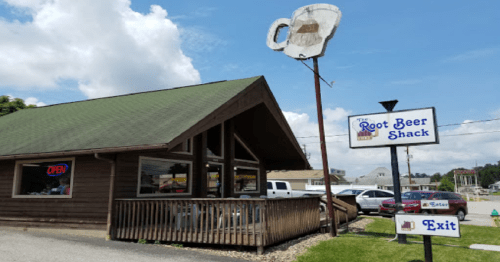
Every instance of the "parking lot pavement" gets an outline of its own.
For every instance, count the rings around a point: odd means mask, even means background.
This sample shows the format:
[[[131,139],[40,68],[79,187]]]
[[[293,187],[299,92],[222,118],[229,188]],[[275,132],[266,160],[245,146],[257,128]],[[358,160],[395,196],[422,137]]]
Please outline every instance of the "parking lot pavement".
[[[221,257],[204,254],[179,248],[169,248],[161,245],[145,244],[141,244],[118,241],[106,241],[101,238],[82,236],[59,235],[32,231],[25,232],[0,226],[0,261],[16,261],[20,262],[37,261],[63,262],[72,261],[80,262],[86,261],[107,262],[111,261],[130,262],[139,262],[143,261],[154,262],[180,262],[203,261],[246,261],[228,257]]]
[[[495,208],[499,213],[500,211],[500,201],[482,201],[480,202],[469,202],[467,203],[469,214],[474,214],[491,215],[491,213]]]
[[[485,226],[492,226],[492,221],[489,215],[469,213],[465,218],[465,220],[464,221],[460,221],[460,224],[465,225]]]

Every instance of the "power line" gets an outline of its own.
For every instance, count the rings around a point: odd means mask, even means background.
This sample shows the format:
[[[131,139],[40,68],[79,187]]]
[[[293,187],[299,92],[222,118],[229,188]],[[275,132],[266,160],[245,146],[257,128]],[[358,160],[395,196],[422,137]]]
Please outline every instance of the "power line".
[[[493,121],[500,120],[500,118],[496,118],[494,119],[480,120],[467,122],[465,123],[460,123],[441,125],[437,127],[455,126],[465,124],[471,124],[475,123],[488,122]],[[452,136],[467,135],[472,134],[491,133],[500,132],[500,131],[493,131],[489,132],[483,132],[469,133],[450,135],[441,135],[444,136]],[[335,137],[346,136],[349,134],[341,134],[339,135],[329,135],[324,137]],[[320,136],[306,136],[304,137],[295,137],[298,138],[316,138]]]
[[[499,133],[500,131],[500,130],[495,130],[493,131],[485,131],[481,132],[465,133],[456,134],[446,135],[440,135],[440,137],[460,136],[471,135],[483,134],[492,133]],[[338,141],[326,141],[326,143],[346,142],[348,141],[346,140],[340,140]],[[305,144],[310,144],[321,143],[319,142],[310,142],[306,143],[302,143]],[[297,138],[299,138],[298,136]]]

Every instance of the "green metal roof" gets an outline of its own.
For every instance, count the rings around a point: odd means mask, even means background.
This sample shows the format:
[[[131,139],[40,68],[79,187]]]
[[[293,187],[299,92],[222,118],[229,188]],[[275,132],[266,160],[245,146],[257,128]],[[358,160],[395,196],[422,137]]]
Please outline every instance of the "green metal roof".
[[[132,146],[165,144],[170,142],[256,81],[259,77],[251,78],[155,91],[104,98],[68,103],[18,111],[0,118],[0,156],[82,150]]]

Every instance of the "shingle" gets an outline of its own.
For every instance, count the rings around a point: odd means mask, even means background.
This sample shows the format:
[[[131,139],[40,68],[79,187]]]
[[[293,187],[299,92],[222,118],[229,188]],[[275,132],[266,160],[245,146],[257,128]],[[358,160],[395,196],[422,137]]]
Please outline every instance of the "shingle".
[[[133,94],[68,103],[18,111],[0,118],[0,155],[11,155],[95,149],[129,146],[151,145],[168,143],[252,84],[261,77],[250,78],[156,91]]]

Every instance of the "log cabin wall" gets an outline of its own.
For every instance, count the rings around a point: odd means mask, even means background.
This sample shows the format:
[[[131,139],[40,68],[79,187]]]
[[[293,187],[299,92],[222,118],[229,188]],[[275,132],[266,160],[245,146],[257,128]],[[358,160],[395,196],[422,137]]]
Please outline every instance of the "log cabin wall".
[[[109,191],[109,183],[111,166],[108,162],[96,160],[93,155],[75,156],[72,194],[72,198],[44,198],[41,196],[38,198],[13,198],[12,193],[14,180],[15,160],[0,161],[0,225],[25,226],[47,226],[88,228],[105,229],[106,225]]]

